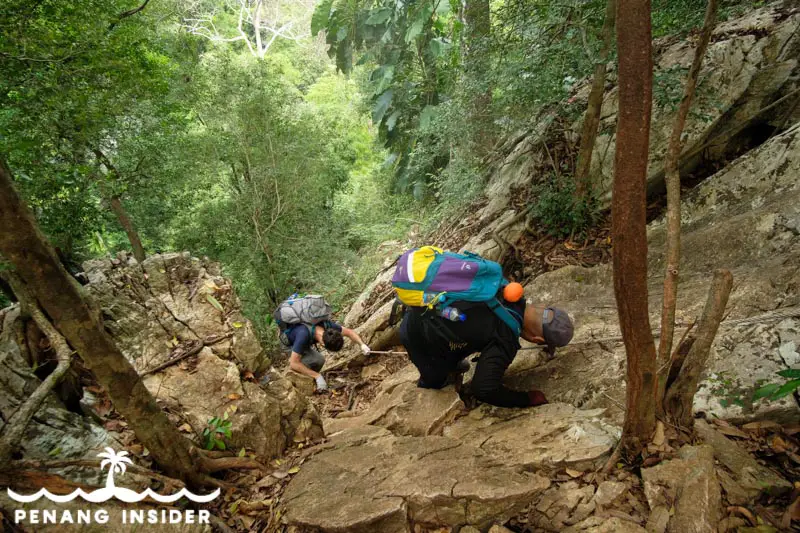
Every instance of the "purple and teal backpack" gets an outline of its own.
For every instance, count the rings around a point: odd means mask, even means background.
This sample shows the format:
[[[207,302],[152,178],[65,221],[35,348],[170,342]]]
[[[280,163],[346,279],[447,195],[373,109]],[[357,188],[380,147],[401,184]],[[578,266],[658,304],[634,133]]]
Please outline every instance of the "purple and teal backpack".
[[[472,253],[459,254],[445,251],[434,246],[424,246],[406,251],[399,259],[392,280],[398,300],[410,307],[443,308],[457,301],[476,302],[485,302],[494,313],[519,336],[521,332],[522,317],[502,304],[498,296],[499,291],[509,283],[503,276],[501,265]]]

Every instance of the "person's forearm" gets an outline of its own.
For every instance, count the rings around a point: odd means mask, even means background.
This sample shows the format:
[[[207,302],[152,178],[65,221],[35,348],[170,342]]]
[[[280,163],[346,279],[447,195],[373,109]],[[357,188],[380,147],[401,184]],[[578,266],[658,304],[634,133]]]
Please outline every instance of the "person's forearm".
[[[365,344],[364,342],[355,330],[350,330],[348,337],[354,342],[360,345]]]
[[[320,374],[309,368],[299,361],[294,361],[290,360],[290,369],[301,374],[314,378],[318,377]]]

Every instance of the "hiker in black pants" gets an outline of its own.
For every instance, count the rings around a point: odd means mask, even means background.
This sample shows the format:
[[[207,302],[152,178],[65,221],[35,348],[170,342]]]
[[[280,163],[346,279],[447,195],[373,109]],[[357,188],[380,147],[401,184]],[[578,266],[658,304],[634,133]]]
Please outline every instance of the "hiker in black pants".
[[[502,384],[503,375],[520,348],[519,340],[513,331],[484,303],[457,302],[452,305],[466,315],[466,321],[451,321],[438,315],[435,311],[422,308],[408,308],[400,328],[400,336],[412,362],[420,372],[419,387],[439,389],[447,384],[449,373],[466,371],[469,367],[467,357],[473,353],[480,352],[471,387],[473,395],[480,401],[502,407],[523,407],[540,405],[548,402],[543,393],[537,390],[525,392],[511,390]],[[547,346],[547,351],[552,355],[557,347],[568,345],[573,335],[573,325],[566,311],[546,306],[526,303],[524,298],[517,302],[503,302],[505,306],[523,317],[521,337],[530,342]]]

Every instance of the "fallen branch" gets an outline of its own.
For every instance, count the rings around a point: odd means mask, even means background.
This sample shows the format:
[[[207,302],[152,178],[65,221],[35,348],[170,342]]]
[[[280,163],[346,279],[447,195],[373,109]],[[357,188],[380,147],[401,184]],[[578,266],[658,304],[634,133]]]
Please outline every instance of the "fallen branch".
[[[176,357],[141,374],[142,377],[153,374],[172,366],[192,356],[197,354],[205,347],[204,343],[197,341],[191,349],[185,353]]]
[[[239,457],[237,456],[223,457],[214,456],[206,451],[196,447],[192,447],[190,452],[199,463],[201,471],[208,474],[229,469],[249,469],[267,471],[267,467],[258,461],[249,457]]]

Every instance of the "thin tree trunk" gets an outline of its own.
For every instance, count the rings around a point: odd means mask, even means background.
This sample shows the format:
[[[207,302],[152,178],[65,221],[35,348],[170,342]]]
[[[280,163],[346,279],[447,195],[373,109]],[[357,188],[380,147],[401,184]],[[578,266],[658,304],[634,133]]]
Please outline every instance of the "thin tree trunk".
[[[630,461],[634,460],[652,436],[655,425],[656,353],[648,315],[646,212],[646,185],[652,94],[652,70],[650,4],[649,0],[617,0],[617,39],[619,55],[619,111],[612,204],[613,276],[621,330],[627,355],[626,414],[619,446],[623,457]]]
[[[112,196],[109,201],[110,207],[117,217],[120,224],[125,231],[131,244],[134,256],[139,263],[142,263],[146,257],[144,249],[139,236],[118,196]]]
[[[718,0],[708,0],[704,23],[701,34],[688,75],[683,97],[679,107],[669,142],[668,150],[665,161],[665,179],[667,191],[666,238],[666,268],[664,280],[664,293],[661,318],[661,333],[658,352],[658,357],[660,368],[657,394],[659,414],[663,411],[662,399],[665,391],[666,381],[669,374],[669,361],[671,357],[673,340],[680,258],[680,232],[681,228],[679,159],[683,146],[682,135],[695,92],[701,66],[715,23]]]
[[[667,420],[674,425],[689,430],[693,429],[693,401],[697,388],[699,377],[705,366],[711,346],[723,317],[732,286],[733,278],[729,270],[720,269],[715,271],[712,283],[705,306],[690,348],[686,356],[676,380],[670,385],[665,397],[664,403]]]
[[[101,191],[108,202],[111,209],[117,217],[120,224],[123,228],[127,235],[133,251],[134,256],[139,263],[143,262],[146,256],[139,236],[118,195],[108,194],[101,182],[100,187]],[[121,176],[118,170],[101,150],[93,148],[93,152],[100,162],[105,166],[108,171],[114,175],[116,179],[121,181]]]
[[[587,109],[581,132],[581,138],[575,175],[575,198],[583,201],[591,190],[589,175],[594,147],[598,131],[605,86],[606,71],[609,53],[613,42],[615,21],[616,0],[607,0],[604,22],[601,35],[601,46],[598,57],[595,63],[591,90],[589,95]]]
[[[31,419],[44,401],[70,367],[72,351],[62,337],[42,313],[39,307],[26,292],[22,284],[13,273],[6,273],[5,276],[20,301],[26,301],[30,315],[49,340],[57,355],[58,363],[55,369],[37,388],[25,401],[7,422],[0,436],[0,464],[8,464],[14,451],[18,446]]]
[[[82,289],[64,269],[51,246],[39,229],[30,210],[20,197],[13,185],[11,174],[0,157],[0,254],[11,263],[25,287],[56,328],[70,343],[107,391],[116,409],[124,416],[139,439],[150,451],[155,461],[170,475],[198,485],[202,483],[202,477],[193,464],[190,453],[190,442],[178,433],[158,406],[134,369],[105,330],[98,312],[91,306]]]
[[[492,88],[488,77],[488,56],[486,48],[491,31],[490,6],[489,0],[467,0],[465,5],[464,14],[468,38],[466,58],[466,68],[473,81],[479,81],[486,86],[476,95],[471,103],[472,107],[470,114],[475,130],[473,141],[477,148],[480,155],[487,153],[491,148],[494,137],[491,116]]]

